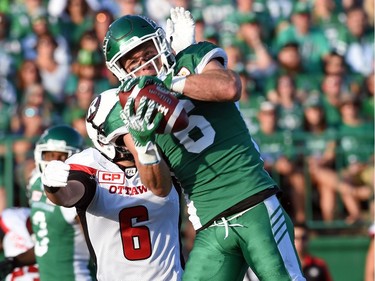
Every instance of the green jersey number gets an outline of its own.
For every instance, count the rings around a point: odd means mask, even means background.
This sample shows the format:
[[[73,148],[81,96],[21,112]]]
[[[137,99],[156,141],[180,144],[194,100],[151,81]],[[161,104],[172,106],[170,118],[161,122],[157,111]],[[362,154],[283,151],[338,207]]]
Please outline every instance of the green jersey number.
[[[174,135],[180,142],[185,148],[188,152],[193,153],[200,153],[214,142],[215,134],[216,134],[210,123],[203,116],[197,115],[189,115],[189,124],[187,128],[181,131],[174,134]],[[195,106],[191,101],[187,100],[180,100],[188,114],[193,110]],[[194,133],[194,136],[199,136],[194,138],[193,136],[193,132],[198,130],[200,134]]]

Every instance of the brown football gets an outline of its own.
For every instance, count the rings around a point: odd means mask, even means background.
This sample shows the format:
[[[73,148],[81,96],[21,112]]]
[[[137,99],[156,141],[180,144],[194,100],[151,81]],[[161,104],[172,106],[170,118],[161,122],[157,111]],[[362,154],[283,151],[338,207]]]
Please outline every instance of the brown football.
[[[134,106],[136,111],[139,104],[140,99],[144,96],[151,100],[155,101],[158,105],[157,110],[163,113],[164,117],[161,121],[158,128],[156,132],[160,134],[174,133],[180,131],[184,129],[188,126],[189,122],[188,116],[181,102],[172,94],[165,87],[155,84],[150,84],[140,89],[137,85],[127,92],[119,92],[119,100],[122,107],[124,107],[129,96],[133,93],[133,95],[136,94]]]

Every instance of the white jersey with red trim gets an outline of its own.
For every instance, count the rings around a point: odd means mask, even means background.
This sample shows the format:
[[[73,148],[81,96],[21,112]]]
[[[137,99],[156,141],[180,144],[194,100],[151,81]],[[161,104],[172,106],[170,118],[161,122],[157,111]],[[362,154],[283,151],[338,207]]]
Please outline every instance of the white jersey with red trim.
[[[30,209],[21,207],[17,208],[14,208],[7,208],[2,212],[0,220],[1,229],[5,234],[3,240],[3,249],[5,257],[14,257],[25,252],[35,246],[31,234],[32,233],[30,219]],[[13,270],[13,272],[6,277],[6,281],[39,281],[39,275],[37,265],[18,267]]]
[[[179,206],[180,200],[177,191],[173,188],[168,196],[160,197],[155,195],[141,183],[137,168],[129,167],[123,170],[117,165],[106,158],[96,149],[89,148],[69,158],[66,162],[71,168],[69,179],[79,180],[85,185],[86,191],[84,197],[75,205],[86,234],[89,247],[96,262],[98,280],[118,281],[123,280],[137,281],[139,280],[166,281],[181,280],[182,273],[179,238]]]

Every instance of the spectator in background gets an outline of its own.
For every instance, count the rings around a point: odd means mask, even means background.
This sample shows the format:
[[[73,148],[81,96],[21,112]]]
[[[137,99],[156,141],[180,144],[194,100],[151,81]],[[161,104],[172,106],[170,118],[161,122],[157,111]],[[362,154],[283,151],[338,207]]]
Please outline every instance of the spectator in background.
[[[200,10],[196,10],[198,11],[193,12],[192,16],[193,16],[195,23],[195,41],[198,42],[204,41],[204,34],[206,26],[202,13]],[[224,46],[227,46],[225,43]],[[230,39],[232,39],[231,37]]]
[[[41,84],[36,84],[29,86],[19,107],[17,115],[13,116],[13,128],[15,135],[22,138],[14,142],[14,148],[16,164],[22,165],[32,157],[31,151],[37,138],[41,134],[44,129],[55,121],[53,114],[55,114],[52,103],[48,101],[48,97],[46,92]],[[27,168],[26,173],[30,170]]]
[[[342,55],[345,53],[346,46],[344,38],[344,22],[345,16],[342,10],[337,4],[335,0],[316,0],[312,2],[312,10],[311,17],[312,25],[319,28],[323,31],[326,38],[328,39],[331,49]]]
[[[304,223],[295,223],[294,227],[295,237],[295,243],[296,249],[300,259],[304,275],[307,281],[329,281],[333,280],[330,274],[329,267],[323,259],[316,257],[309,253],[308,247],[309,245],[309,237],[310,235],[309,230]]]
[[[24,59],[22,63],[16,74],[15,83],[17,94],[17,100],[19,104],[21,103],[24,98],[26,92],[28,88],[36,84],[41,84],[42,82],[40,72],[36,63],[34,60],[32,60]]]
[[[239,74],[241,81],[242,86],[241,97],[239,103],[240,111],[250,133],[253,134],[257,133],[259,130],[258,114],[261,103],[266,100],[265,96],[258,90],[255,81],[250,77],[242,66],[238,64],[238,67],[234,69]]]
[[[69,73],[69,64],[64,63],[60,63],[56,60],[55,53],[57,47],[57,43],[54,37],[50,33],[46,33],[38,36],[36,48],[36,56],[35,61],[37,65],[40,72],[41,77],[43,86],[48,93],[50,98],[54,105],[58,108],[63,104],[65,99],[64,90],[64,86]]]
[[[350,92],[356,94],[354,95],[359,95],[360,93],[361,84],[363,83],[363,76],[352,72],[346,63],[344,56],[332,50],[322,61],[323,65],[323,69],[324,75],[337,75],[341,76],[342,80],[342,84],[341,89],[346,92]]]
[[[278,77],[277,79],[275,100],[272,101],[276,104],[277,114],[278,118],[277,120],[278,126],[281,130],[292,131],[294,132],[302,130],[302,122],[303,112],[301,102],[303,101],[298,97],[294,80],[286,74]]]
[[[303,171],[298,166],[297,152],[294,147],[291,134],[287,131],[280,130],[277,124],[278,116],[275,106],[270,102],[266,101],[261,103],[258,115],[260,129],[253,137],[259,145],[261,156],[264,162],[264,167],[273,177],[279,184],[282,189],[285,193],[285,197],[281,201],[284,207],[289,213],[293,220],[301,222],[305,220],[305,185]]]
[[[15,37],[11,35],[10,30],[11,24],[10,15],[2,12],[0,12],[0,57],[1,61],[0,70],[1,74],[6,76],[14,74],[16,70],[22,61],[23,53],[19,38]]]
[[[261,102],[265,101],[265,96],[258,91],[256,84],[254,80],[247,72],[243,60],[243,56],[239,47],[234,44],[230,44],[223,49],[226,51],[228,60],[227,68],[235,71],[239,74],[241,81],[242,86],[240,102],[240,110],[244,120],[251,134],[255,134],[259,130],[258,117],[257,117],[259,109]]]
[[[336,136],[336,131],[328,125],[325,112],[321,101],[318,96],[311,96],[304,104],[304,133],[303,142],[305,149],[302,151],[305,162],[311,183],[317,189],[319,196],[319,204],[322,220],[328,223],[335,219],[336,203],[336,193],[340,194],[345,207],[348,213],[347,222],[352,223],[359,219],[360,215],[359,207],[356,200],[353,196],[352,191],[352,186],[342,180],[336,170],[336,149],[337,145]]]
[[[142,14],[146,11],[145,10],[143,6],[146,1],[134,0],[102,0],[102,6],[100,6],[104,9],[108,9],[113,14],[114,18],[116,18],[129,14]],[[156,9],[164,8],[165,7],[161,6],[159,1],[152,1],[159,5]]]
[[[33,32],[32,27],[31,20],[32,16],[36,15],[43,8],[44,2],[43,0],[25,0],[21,1],[12,1],[9,14],[11,23],[9,32],[11,37],[16,38],[19,40],[22,39],[28,35]]]
[[[109,26],[115,19],[113,15],[109,10],[105,9],[100,9],[95,13],[93,30],[96,37],[101,46],[104,40],[107,31]],[[121,0],[125,3],[126,1]]]
[[[294,0],[267,0],[269,1],[264,1],[266,6],[266,8],[269,12],[274,27],[273,34],[275,34],[279,32],[285,28],[289,25],[289,20],[291,13],[292,15],[293,6],[296,1]]]
[[[65,106],[63,114],[64,122],[70,125],[79,132],[82,136],[86,138],[87,136],[85,121],[86,114],[91,102],[94,98],[94,80],[85,77],[81,77],[78,81],[75,93],[74,95]]]
[[[26,196],[24,188],[29,180],[31,175],[31,171],[35,168],[32,152],[37,138],[43,131],[45,129],[44,125],[43,117],[39,108],[29,107],[21,107],[16,117],[20,119],[20,130],[13,134],[15,138],[13,143],[14,161],[14,191],[13,189],[15,202],[8,202],[9,206],[17,205],[15,206],[23,205],[26,201]]]
[[[267,8],[265,4],[259,1],[249,0],[236,0],[235,10],[230,14],[228,15],[223,24],[223,29],[221,33],[228,34],[236,34],[240,27],[242,19],[248,15],[253,14],[257,19],[261,28],[261,36],[267,44],[273,33],[274,23],[271,18]]]
[[[36,13],[32,15],[31,20],[32,32],[25,36],[21,41],[24,53],[24,59],[35,60],[37,55],[36,48],[38,37],[44,34],[51,34],[55,39],[57,44],[54,56],[57,62],[61,64],[66,64],[70,63],[71,59],[71,55],[68,44],[67,40],[55,29],[58,27],[52,27],[51,28],[52,24],[49,20],[48,14],[45,9],[39,9]]]
[[[362,94],[361,99],[362,97],[362,104],[360,112],[361,111],[363,115],[363,116],[366,120],[367,121],[374,123],[374,115],[375,111],[374,104],[374,72],[369,75],[366,78],[363,83]]]
[[[111,87],[111,85],[107,77],[108,73],[104,71],[104,60],[101,54],[98,50],[90,50],[82,45],[82,47],[79,51],[76,58],[71,66],[71,72],[68,77],[67,81],[64,87],[65,94],[67,99],[70,99],[74,94],[77,88],[78,82],[81,78],[93,80],[94,82],[94,92],[99,93]],[[94,40],[89,44],[94,44],[96,41],[94,36],[90,39],[83,39],[82,43],[87,40]]]
[[[341,123],[341,116],[339,110],[340,101],[341,95],[346,93],[343,93],[343,79],[341,75],[335,74],[325,74],[322,80],[321,84],[322,98],[323,106],[325,113],[327,119],[326,119],[328,126],[334,127],[338,127]]]
[[[63,1],[57,0],[55,1],[49,1],[48,8],[50,13],[52,13],[58,16],[59,22],[59,29],[62,34],[67,40],[72,53],[72,57],[74,57],[78,51],[79,47],[79,43],[81,38],[85,31],[92,29],[94,21],[93,11],[94,11],[100,7],[98,2],[90,0],[67,0]],[[62,10],[52,12],[51,9],[54,7],[58,7],[61,5],[56,2],[61,2],[62,5],[64,5]]]
[[[342,162],[339,168],[342,173],[344,181],[352,185],[351,191],[357,202],[358,206],[362,206],[362,211],[368,211],[371,198],[373,198],[374,176],[374,124],[366,121],[360,116],[360,102],[358,98],[353,95],[349,94],[342,96],[340,103],[340,111],[342,118],[342,123],[338,130],[340,138],[340,147],[342,155]],[[365,205],[361,205],[362,201]]]
[[[190,9],[194,15],[196,11],[200,11],[202,13],[203,19],[206,25],[214,27],[217,32],[221,34],[223,30],[223,24],[225,19],[236,11],[236,8],[233,1],[229,0],[217,0],[215,1],[191,1]],[[148,2],[154,2],[154,0],[148,0]]]
[[[323,32],[319,27],[313,27],[311,21],[311,11],[307,2],[296,2],[291,18],[291,25],[277,33],[275,39],[275,43],[277,50],[288,42],[297,42],[299,45],[299,51],[301,55],[304,68],[309,71],[321,72],[321,59],[329,52],[330,48],[328,41]]]
[[[347,15],[346,24],[347,28],[346,41],[347,46],[345,56],[346,63],[348,64],[353,72],[366,76],[373,72],[374,68],[374,29],[369,26],[367,16],[362,6],[357,5],[352,7],[346,11],[346,17]]]
[[[5,175],[5,160],[4,156],[9,152],[9,145],[6,141],[8,136],[12,134],[13,129],[12,124],[12,118],[16,113],[17,105],[16,92],[13,86],[7,78],[0,75],[0,110],[1,114],[0,123],[0,214],[7,205],[6,198],[5,186],[6,182]]]
[[[242,54],[244,54],[245,67],[248,73],[255,79],[263,79],[271,75],[276,69],[276,65],[271,55],[271,51],[270,51],[266,42],[262,36],[262,31],[263,27],[255,13],[249,13],[242,16],[239,21],[239,29],[237,35],[237,43],[241,50]]]
[[[295,83],[296,91],[297,91],[296,95],[298,99],[303,100],[313,91],[319,91],[319,80],[320,76],[314,73],[310,72],[304,67],[302,63],[302,59],[301,55],[299,51],[299,44],[296,42],[288,42],[284,44],[276,55],[277,68],[275,74],[267,78],[265,82],[265,91],[269,99],[275,102],[277,98],[276,91],[277,78],[281,75],[288,75],[294,79]]]
[[[364,0],[363,2],[363,6],[367,16],[369,25],[373,27],[374,25],[374,1],[370,0]]]

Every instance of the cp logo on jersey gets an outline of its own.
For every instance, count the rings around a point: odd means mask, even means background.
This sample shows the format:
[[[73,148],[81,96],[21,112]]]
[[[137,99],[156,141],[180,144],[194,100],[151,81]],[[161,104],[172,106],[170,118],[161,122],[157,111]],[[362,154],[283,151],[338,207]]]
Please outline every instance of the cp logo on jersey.
[[[100,171],[98,173],[99,182],[103,183],[122,184],[124,183],[125,178],[123,173],[112,173]]]

